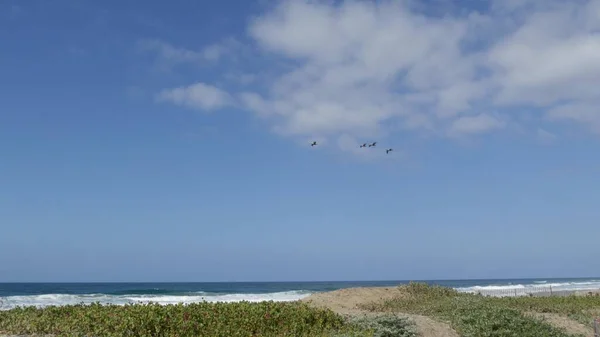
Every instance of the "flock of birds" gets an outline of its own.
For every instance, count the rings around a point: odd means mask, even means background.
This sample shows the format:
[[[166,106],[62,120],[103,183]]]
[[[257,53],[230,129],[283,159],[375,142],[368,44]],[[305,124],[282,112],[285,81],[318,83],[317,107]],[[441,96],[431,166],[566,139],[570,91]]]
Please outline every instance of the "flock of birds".
[[[361,148],[372,147],[376,147],[377,143],[378,142],[374,142],[369,144],[368,143],[364,143],[359,146]],[[385,150],[387,155],[390,152],[394,150],[391,148],[389,148]],[[310,145],[312,146],[310,147],[316,146],[318,145],[316,141],[313,141]]]

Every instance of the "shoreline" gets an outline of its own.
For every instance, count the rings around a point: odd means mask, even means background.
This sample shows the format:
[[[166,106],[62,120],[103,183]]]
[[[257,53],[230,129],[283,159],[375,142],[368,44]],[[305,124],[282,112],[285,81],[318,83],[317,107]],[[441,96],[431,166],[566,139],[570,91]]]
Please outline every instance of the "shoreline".
[[[279,300],[267,299],[262,300],[256,299],[244,299],[224,301],[213,301],[204,299],[195,301],[187,301],[162,303],[159,301],[140,301],[125,303],[114,303],[99,301],[102,304],[118,304],[116,305],[155,303],[166,305],[197,303],[225,303],[252,302],[256,303],[273,301],[274,302],[303,302],[310,301],[316,297],[336,297],[336,301],[342,301],[345,296],[353,299],[349,301],[356,301],[360,299],[356,297],[372,297],[372,294],[379,294],[380,297],[387,297],[388,294],[397,292],[396,290],[401,291],[406,285],[403,284],[394,286],[351,287],[332,290],[312,292],[298,298],[290,299],[277,299]],[[600,288],[590,289],[584,290],[580,289],[568,290],[555,290],[550,287],[535,287],[511,289],[485,289],[478,291],[474,290],[470,291],[462,291],[455,288],[445,287],[457,291],[462,294],[480,295],[486,297],[567,297],[572,295],[579,296],[600,296]],[[10,310],[9,302],[4,298],[0,297],[0,311]],[[44,307],[49,305],[53,306],[76,305],[81,303],[70,303],[66,304],[56,303],[41,305]],[[39,305],[31,304],[25,307]]]
[[[405,321],[422,337],[458,337],[465,331],[475,331],[481,335],[488,333],[492,323],[498,320],[508,320],[506,326],[512,333],[525,331],[537,336],[554,328],[555,336],[566,337],[572,335],[590,335],[592,321],[596,312],[600,315],[600,289],[580,290],[562,290],[550,292],[537,291],[529,296],[534,297],[552,297],[573,296],[562,300],[534,300],[528,296],[518,301],[494,299],[470,293],[469,301],[448,301],[468,293],[448,291],[449,287],[437,288],[420,284],[409,286],[355,287],[313,293],[303,298],[286,302],[304,304],[309,307],[304,308],[282,303],[267,303],[250,305],[220,302],[225,306],[212,306],[208,304],[192,305],[189,309],[179,306],[162,306],[140,307],[133,310],[96,307],[89,309],[80,307],[73,309],[81,313],[70,318],[57,313],[61,310],[51,310],[57,322],[65,322],[70,330],[73,326],[71,319],[83,320],[83,326],[87,326],[91,323],[86,320],[93,315],[114,321],[117,327],[130,315],[143,319],[152,314],[158,317],[164,317],[164,313],[171,313],[172,317],[197,312],[191,316],[202,318],[220,312],[209,319],[218,321],[221,314],[230,315],[222,322],[239,317],[243,313],[255,315],[255,321],[267,330],[271,329],[269,312],[278,308],[285,308],[290,319],[312,312],[334,320],[336,316],[345,323],[361,321],[374,322],[380,319],[386,320],[393,319]],[[41,318],[34,312],[14,312],[5,314],[20,318],[22,325],[6,326],[4,330],[0,328],[0,337],[17,335],[5,334],[9,331],[32,331],[23,328],[29,320]],[[219,325],[207,324],[203,329],[218,335]],[[166,329],[171,323],[160,320],[152,322],[162,329]],[[571,316],[574,305],[581,308],[577,316]],[[237,329],[246,330],[246,322],[240,321]],[[456,310],[457,303],[461,306],[466,310]],[[486,320],[474,319],[487,316]],[[593,298],[581,298],[592,294]],[[191,328],[184,324],[181,328]],[[297,325],[291,324],[289,330]],[[41,320],[39,324],[49,322]],[[43,328],[39,332],[48,331]]]

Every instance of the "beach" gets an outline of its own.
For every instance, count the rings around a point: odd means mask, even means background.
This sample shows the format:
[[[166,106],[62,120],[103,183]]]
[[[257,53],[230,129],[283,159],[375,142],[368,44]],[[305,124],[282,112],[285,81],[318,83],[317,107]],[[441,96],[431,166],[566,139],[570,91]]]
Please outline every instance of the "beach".
[[[370,288],[395,287],[408,284],[408,280],[392,281],[326,281],[304,282],[245,282],[143,283],[0,283],[0,310],[6,310],[20,306],[30,306],[43,307],[51,305],[66,305],[99,303],[124,305],[130,303],[154,303],[165,304],[212,302],[237,302],[242,301],[257,302],[266,301],[285,302],[303,299],[313,294],[351,288]],[[444,286],[462,292],[494,296],[528,296],[532,294],[539,296],[570,294],[577,291],[584,292],[600,289],[600,277],[596,278],[542,279],[437,280],[419,281],[432,285]]]
[[[318,315],[329,311],[341,317],[349,323],[358,319],[375,320],[381,317],[394,317],[409,329],[413,327],[418,337],[456,337],[469,333],[484,335],[497,324],[507,331],[527,331],[527,336],[560,337],[593,336],[593,318],[600,318],[600,288],[545,291],[546,285],[516,286],[511,292],[499,286],[488,286],[487,290],[491,295],[483,296],[475,293],[482,291],[481,286],[467,290],[429,285],[425,283],[410,283],[393,286],[347,287],[329,291],[321,291],[286,300],[243,301],[240,307],[240,301],[211,303],[205,301],[200,304],[190,303],[186,304],[203,312],[212,312],[218,308],[236,319],[245,312],[256,314],[254,307],[270,303],[267,312],[281,308],[288,308],[292,316],[297,318],[295,311],[286,306],[296,303],[317,310],[326,310]],[[172,306],[168,303],[134,310],[149,310],[160,316],[165,315],[158,313]],[[118,304],[111,304],[114,311],[129,310]],[[303,309],[299,309],[302,315],[311,314]],[[260,324],[266,324],[262,318],[257,318]],[[178,312],[186,307],[173,307]],[[85,312],[87,306],[77,308]],[[106,314],[96,312],[99,318]],[[59,315],[56,320],[65,320]],[[94,311],[103,310],[96,306]],[[145,318],[149,314],[140,314]],[[324,316],[331,320],[333,316]],[[153,290],[159,292],[165,290]]]

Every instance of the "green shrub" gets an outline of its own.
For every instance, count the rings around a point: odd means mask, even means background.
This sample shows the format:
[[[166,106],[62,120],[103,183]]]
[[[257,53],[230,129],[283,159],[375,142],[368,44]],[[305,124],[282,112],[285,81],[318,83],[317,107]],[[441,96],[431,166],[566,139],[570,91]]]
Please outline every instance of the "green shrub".
[[[590,325],[595,317],[600,317],[600,297],[596,296],[573,296],[539,297],[533,297],[497,298],[489,299],[494,303],[519,309],[523,311],[530,311],[544,313],[554,313],[564,315],[573,319],[585,325]]]
[[[475,303],[468,304],[465,303],[456,305],[450,319],[453,324],[463,337],[519,337],[523,336],[532,337],[565,337],[569,335],[563,331],[541,321],[525,315],[518,310],[495,305],[488,303]]]
[[[456,290],[451,288],[434,285],[429,285],[425,283],[414,282],[410,282],[407,286],[400,286],[405,288],[406,292],[411,295],[416,296],[422,297],[435,298],[455,296],[459,294]]]
[[[156,336],[176,336],[180,337],[195,336],[225,337],[274,336],[330,336],[336,333],[353,333],[357,336],[369,336],[365,332],[347,324],[344,318],[329,310],[310,308],[305,304],[297,302],[266,302],[205,303],[183,305],[136,304],[123,306],[94,304],[39,308],[31,307],[19,308],[0,312],[0,331],[16,334],[53,334],[59,336],[133,336],[137,337]]]
[[[372,331],[374,337],[418,337],[414,323],[405,318],[398,317],[394,315],[380,315],[382,316],[354,318],[350,320],[350,323],[358,327],[362,330]]]

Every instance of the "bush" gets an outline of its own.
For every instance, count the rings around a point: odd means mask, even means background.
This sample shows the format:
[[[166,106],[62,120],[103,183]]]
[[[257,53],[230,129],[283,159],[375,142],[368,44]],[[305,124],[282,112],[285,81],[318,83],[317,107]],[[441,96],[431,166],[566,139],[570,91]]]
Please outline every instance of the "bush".
[[[408,294],[415,296],[434,298],[455,296],[460,293],[456,290],[451,288],[434,285],[429,285],[425,283],[411,282],[404,287]]]
[[[401,318],[394,315],[380,315],[382,316],[354,318],[350,320],[350,324],[356,326],[360,329],[365,330],[372,331],[374,337],[414,337],[418,336],[414,323],[405,318]]]
[[[335,333],[352,333],[356,336],[369,336],[366,333],[348,325],[344,318],[329,310],[310,308],[305,304],[297,302],[286,302],[282,303],[270,302],[205,303],[183,305],[133,304],[123,306],[94,304],[39,308],[32,307],[18,308],[7,311],[0,311],[0,331],[16,334],[53,334],[59,336],[133,336],[137,337],[154,336],[176,336],[180,337],[195,336],[228,337],[271,336],[330,336]]]
[[[451,320],[464,337],[518,337],[522,336],[533,337],[565,337],[569,336],[565,332],[539,320],[526,316],[518,310],[495,305],[479,304],[462,306],[458,304]]]

